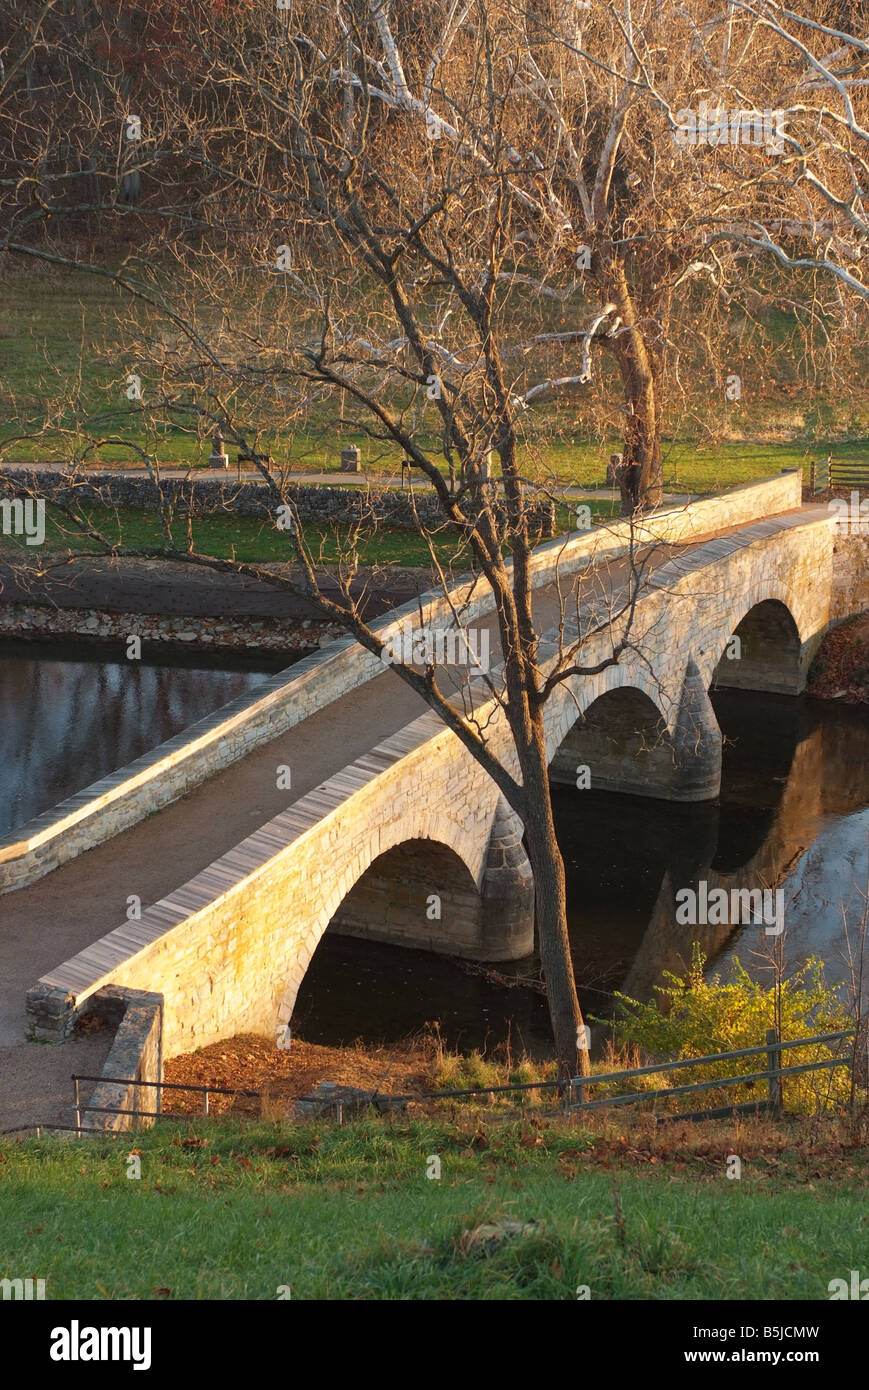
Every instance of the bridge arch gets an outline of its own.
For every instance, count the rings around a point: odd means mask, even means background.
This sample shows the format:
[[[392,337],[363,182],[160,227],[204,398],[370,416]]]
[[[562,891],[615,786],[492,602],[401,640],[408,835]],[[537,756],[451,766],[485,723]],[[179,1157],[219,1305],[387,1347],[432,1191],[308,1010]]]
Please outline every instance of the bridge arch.
[[[630,668],[621,669],[621,685],[611,680],[607,689],[591,702],[582,716],[574,712],[567,733],[563,733],[550,763],[551,782],[674,801],[695,802],[715,799],[720,787],[721,737],[702,677],[694,661],[690,658],[670,691],[659,685],[650,690],[648,672],[644,682],[633,684]]]
[[[462,944],[474,945],[478,936],[479,886],[460,854],[439,840],[409,838],[380,854],[356,881],[330,921],[327,931],[422,949],[456,954]]]
[[[584,782],[595,789],[649,795],[649,784],[665,782],[672,776],[674,761],[673,740],[660,707],[650,694],[635,685],[625,683],[613,686],[596,697],[582,713],[575,711],[575,719],[550,758],[550,782],[582,788]]]
[[[728,688],[794,695],[801,693],[805,683],[806,662],[804,656],[804,643],[790,604],[781,596],[757,597],[747,606],[734,610],[732,625],[727,633],[721,634],[717,651],[709,652],[710,658],[717,661],[711,674],[711,687]]]
[[[522,844],[522,825],[493,787],[495,805],[461,823],[455,817],[423,815],[372,829],[342,872],[331,879],[304,940],[297,951],[290,978],[278,1001],[278,1024],[289,1023],[300,986],[319,942],[327,930],[411,948],[483,960],[505,961],[530,955],[534,942],[534,878]]]

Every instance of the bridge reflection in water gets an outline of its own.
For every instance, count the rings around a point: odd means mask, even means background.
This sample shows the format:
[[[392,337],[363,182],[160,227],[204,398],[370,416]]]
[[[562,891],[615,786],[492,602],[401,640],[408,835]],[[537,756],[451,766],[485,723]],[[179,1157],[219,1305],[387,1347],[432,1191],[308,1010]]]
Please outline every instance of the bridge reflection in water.
[[[734,956],[760,979],[773,941],[760,926],[679,926],[676,921],[676,891],[706,881],[710,891],[781,886],[785,892],[786,967],[797,968],[808,953],[823,956],[828,980],[846,980],[844,917],[855,940],[869,868],[869,726],[864,709],[730,689],[714,691],[711,698],[724,741],[720,800],[687,805],[635,796],[554,785],[556,824],[566,866],[571,938],[583,1010],[606,1016],[612,989],[649,998],[664,969],[680,970],[698,939],[714,968],[726,974]],[[317,949],[295,1005],[294,1028],[304,1037],[317,1042],[396,1041],[436,1018],[447,1042],[465,1047],[492,1046],[508,1037],[534,1054],[546,1054],[551,1040],[544,998],[523,986],[506,989],[446,958],[342,936],[330,929]],[[537,973],[535,957],[496,966],[498,973],[517,980]]]

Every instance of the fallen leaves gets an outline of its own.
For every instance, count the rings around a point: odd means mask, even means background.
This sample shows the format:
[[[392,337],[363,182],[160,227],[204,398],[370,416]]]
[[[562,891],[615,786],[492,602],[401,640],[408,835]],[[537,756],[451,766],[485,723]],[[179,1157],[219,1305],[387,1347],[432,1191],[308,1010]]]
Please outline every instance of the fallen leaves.
[[[291,1101],[309,1093],[326,1077],[342,1085],[386,1092],[404,1093],[427,1088],[431,1061],[424,1049],[413,1047],[326,1047],[294,1038],[290,1051],[282,1051],[260,1036],[244,1034],[168,1061],[165,1079],[180,1085],[211,1086],[268,1093],[267,1100],[272,1106],[288,1108]],[[262,1106],[261,1096],[246,1097],[213,1095],[210,1100],[211,1113],[259,1116]],[[172,1093],[171,1108],[173,1113],[201,1114],[201,1096],[183,1092]]]

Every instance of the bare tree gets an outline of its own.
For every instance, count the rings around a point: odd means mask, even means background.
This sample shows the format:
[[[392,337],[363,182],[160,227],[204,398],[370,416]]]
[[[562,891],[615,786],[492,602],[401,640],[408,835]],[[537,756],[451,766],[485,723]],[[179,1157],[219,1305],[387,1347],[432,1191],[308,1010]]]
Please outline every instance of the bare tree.
[[[564,871],[555,835],[548,780],[544,709],[555,692],[618,661],[635,639],[632,623],[643,570],[631,548],[627,585],[613,595],[613,651],[591,669],[583,663],[578,589],[564,602],[557,654],[542,654],[532,604],[533,503],[546,471],[526,476],[536,413],[546,402],[600,385],[602,349],[611,354],[623,393],[623,498],[629,515],[660,500],[665,387],[678,380],[686,344],[718,351],[729,329],[724,312],[740,294],[755,309],[789,277],[823,320],[832,296],[844,318],[869,297],[858,263],[867,233],[864,206],[866,131],[856,106],[869,49],[864,41],[766,0],[582,5],[565,0],[436,0],[422,15],[387,0],[341,0],[329,7],[284,0],[232,11],[176,5],[172,40],[184,39],[187,72],[148,86],[148,105],[132,113],[123,71],[106,59],[99,86],[82,83],[75,36],[46,40],[76,119],[38,136],[20,114],[19,87],[8,79],[13,172],[2,184],[3,248],[14,255],[103,276],[126,295],[119,382],[135,363],[147,388],[127,409],[127,427],[162,418],[202,435],[217,425],[253,461],[288,523],[298,571],[293,579],[198,553],[192,526],[181,551],[165,514],[163,556],[285,583],[340,621],[373,653],[382,647],[353,596],[353,536],[345,550],[342,603],[325,594],[285,473],[268,462],[258,434],[269,420],[290,431],[343,398],[371,441],[400,451],[437,497],[446,531],[491,586],[505,666],[483,685],[509,726],[516,769],[495,757],[472,698],[457,705],[432,667],[396,666],[492,777],[523,822],[536,885],[539,936],[558,1056],[565,1071],[575,1068],[580,1017],[568,945]],[[136,233],[124,256],[75,257],[62,239],[62,221],[85,214]],[[100,197],[70,198],[71,169],[46,164],[53,133],[68,156],[86,132]],[[771,110],[781,100],[787,117],[770,128],[783,154],[742,141],[743,115]],[[134,139],[142,200],[129,208],[129,166],[117,158],[118,139]],[[689,144],[691,101],[708,97],[703,146]],[[117,549],[74,507],[69,519],[106,550]],[[30,49],[46,20],[36,15],[18,42]]]

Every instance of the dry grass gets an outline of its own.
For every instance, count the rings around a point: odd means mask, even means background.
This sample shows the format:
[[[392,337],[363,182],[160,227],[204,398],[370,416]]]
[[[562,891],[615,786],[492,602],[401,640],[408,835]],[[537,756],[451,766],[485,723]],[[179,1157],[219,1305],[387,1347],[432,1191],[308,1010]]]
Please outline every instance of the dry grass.
[[[856,1177],[869,1140],[869,1105],[848,1116],[738,1116],[722,1121],[684,1121],[674,1117],[664,1124],[647,1108],[588,1111],[564,1121],[552,1090],[411,1102],[409,1115],[452,1122],[470,1151],[490,1146],[486,1126],[518,1123],[523,1127],[519,1147],[531,1150],[545,1143],[544,1134],[581,1129],[591,1139],[586,1150],[570,1152],[569,1164],[636,1168],[663,1163],[701,1173],[716,1171],[729,1153],[762,1159],[772,1172],[780,1167],[783,1154],[808,1183],[813,1175]],[[464,1057],[446,1050],[436,1029],[388,1047],[356,1046],[332,1048],[294,1039],[290,1051],[281,1053],[270,1040],[247,1034],[174,1059],[166,1065],[165,1081],[259,1091],[259,1097],[210,1097],[212,1115],[277,1120],[288,1118],[294,1100],[311,1092],[323,1080],[391,1095],[490,1087],[554,1079],[555,1064],[512,1055],[508,1041],[486,1056],[475,1052]],[[608,1072],[638,1065],[638,1050],[609,1048],[594,1070]],[[203,1102],[197,1094],[164,1092],[164,1107],[180,1115],[200,1114]],[[638,1079],[638,1089],[667,1082],[667,1074]]]

